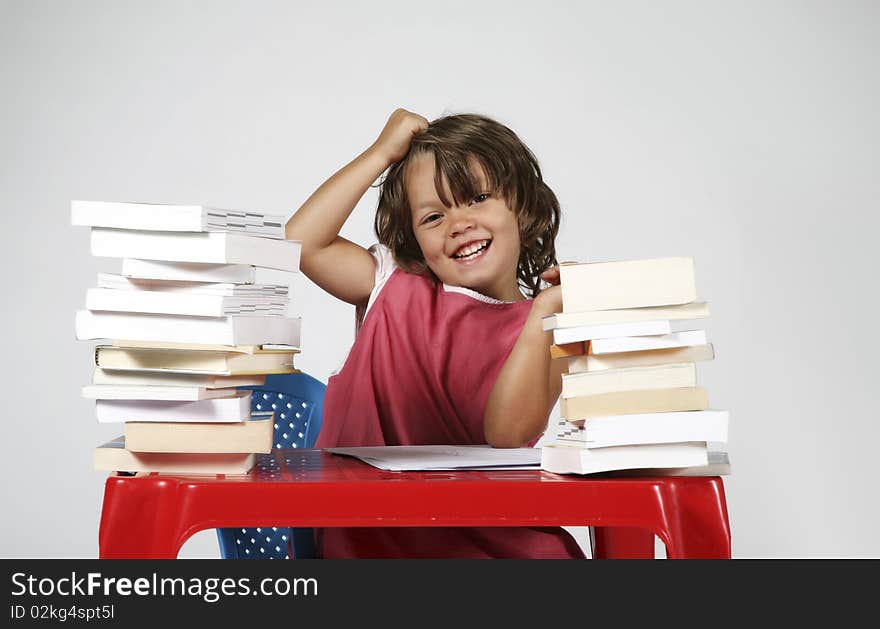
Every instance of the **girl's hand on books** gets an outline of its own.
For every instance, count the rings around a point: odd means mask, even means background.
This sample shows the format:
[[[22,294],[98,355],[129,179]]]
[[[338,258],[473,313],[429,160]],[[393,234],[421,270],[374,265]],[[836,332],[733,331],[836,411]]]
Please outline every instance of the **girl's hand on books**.
[[[548,269],[541,273],[541,279],[552,285],[544,290],[535,298],[533,305],[533,311],[538,311],[542,316],[557,313],[562,311],[562,294],[560,284],[560,276],[558,265]]]
[[[541,273],[541,279],[553,285],[559,285],[560,281],[560,275],[559,266],[557,265],[548,269]]]
[[[413,137],[417,134],[427,129],[429,124],[428,120],[421,116],[403,109],[397,109],[391,115],[379,136],[370,148],[375,151],[390,165],[402,159],[409,150]]]

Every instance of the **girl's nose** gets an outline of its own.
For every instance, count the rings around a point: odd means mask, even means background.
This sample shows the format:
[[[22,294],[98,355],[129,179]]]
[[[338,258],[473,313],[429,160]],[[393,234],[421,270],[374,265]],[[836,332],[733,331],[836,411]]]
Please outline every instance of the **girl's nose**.
[[[470,212],[465,208],[454,210],[451,215],[451,219],[448,223],[451,237],[455,237],[475,227],[474,219]]]

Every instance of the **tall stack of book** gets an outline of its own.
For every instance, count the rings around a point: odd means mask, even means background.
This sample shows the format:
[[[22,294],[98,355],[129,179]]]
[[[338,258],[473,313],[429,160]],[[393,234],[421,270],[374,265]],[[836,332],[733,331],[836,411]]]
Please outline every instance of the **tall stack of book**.
[[[565,264],[559,268],[564,312],[544,317],[543,328],[553,333],[553,358],[568,361],[568,373],[562,376],[561,417],[549,444],[542,449],[542,468],[551,472],[584,474],[635,469],[644,474],[713,475],[729,473],[729,458],[715,445],[727,443],[728,412],[710,409],[706,389],[698,385],[696,362],[714,359],[714,350],[704,331],[693,321],[709,317],[708,305],[697,301],[693,258],[663,258],[599,263]]]
[[[96,346],[93,382],[83,388],[83,397],[95,399],[98,423],[124,423],[124,435],[95,449],[94,469],[112,471],[223,474],[245,473],[255,464],[256,454],[271,451],[274,425],[273,412],[251,412],[251,392],[235,388],[264,384],[266,374],[298,372],[292,363],[300,345],[300,318],[288,316],[293,273],[298,272],[301,243],[284,240],[283,217],[194,206],[72,201],[72,225],[91,227],[91,253],[96,256],[122,258],[121,274],[99,273],[97,286],[86,293],[86,309],[76,313],[76,338],[82,340],[106,339],[110,343]]]

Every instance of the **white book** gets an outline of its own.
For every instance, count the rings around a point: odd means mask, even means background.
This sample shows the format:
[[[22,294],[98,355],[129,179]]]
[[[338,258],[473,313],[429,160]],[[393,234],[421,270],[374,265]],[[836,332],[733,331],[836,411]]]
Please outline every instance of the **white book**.
[[[610,476],[621,477],[673,476],[696,477],[709,477],[731,475],[731,467],[728,453],[724,451],[713,450],[711,445],[707,455],[708,459],[708,465],[674,468],[651,468],[628,470],[620,470],[612,472]]]
[[[235,345],[249,345],[282,344],[299,348],[301,318],[252,316],[198,317],[174,315],[142,314],[81,310],[76,313],[75,327],[77,340],[120,339],[137,342],[148,342],[230,346]]]
[[[245,264],[287,271],[298,271],[302,243],[297,241],[277,240],[226,232],[168,232],[92,227],[91,232],[91,252],[93,256],[125,258],[129,257],[168,261],[235,264]]]
[[[286,285],[266,285],[206,282],[201,282],[134,278],[116,274],[106,273],[98,273],[97,287],[119,290],[163,292],[184,294],[211,295],[242,297],[252,296],[259,297],[281,297],[290,300],[290,287]]]
[[[560,280],[564,313],[592,310],[608,310],[683,304],[696,301],[696,289],[693,258],[686,257],[661,258],[610,262],[560,264]]]
[[[245,264],[218,264],[187,262],[173,262],[157,260],[147,260],[125,257],[122,261],[122,276],[134,278],[181,281],[284,286],[291,286],[295,279],[295,272],[284,271]]]
[[[226,389],[244,386],[260,386],[265,384],[265,375],[219,375],[207,373],[184,373],[169,371],[157,371],[106,369],[96,367],[93,374],[93,385],[110,385],[176,387],[194,387],[210,389]]]
[[[205,317],[220,317],[230,315],[249,315],[282,316],[286,313],[288,302],[286,298],[247,296],[231,296],[171,293],[159,291],[145,291],[121,290],[106,288],[92,288],[87,291],[86,300],[86,308],[93,311],[108,311],[198,316]]]
[[[543,317],[542,321],[543,329],[547,331],[559,328],[568,328],[586,326],[606,325],[644,321],[677,320],[706,318],[710,315],[708,304],[703,301],[679,305],[621,309],[613,310],[601,310],[557,313]]]
[[[596,417],[578,422],[571,422],[561,419],[556,423],[555,440],[560,445],[569,445],[590,448],[600,448],[627,445],[700,441],[726,443],[728,439],[729,415],[727,411],[716,410],[673,412]]]
[[[708,343],[705,330],[689,330],[654,336],[628,336],[616,338],[604,338],[591,341],[590,350],[591,354],[603,354],[664,349],[704,345]]]
[[[209,389],[204,387],[192,386],[131,385],[117,384],[93,384],[82,387],[82,396],[89,399],[104,400],[155,400],[178,401],[193,401],[234,397],[239,393],[236,388],[219,388]]]
[[[71,204],[71,219],[74,226],[101,227],[144,230],[195,232],[228,231],[241,232],[267,238],[284,239],[285,220],[283,216],[250,211],[213,208],[201,205],[177,205],[73,200]]]
[[[654,468],[682,468],[708,465],[708,449],[705,442],[688,442],[682,443],[647,444],[618,446],[602,448],[587,448],[557,445],[543,446],[541,453],[541,468],[549,472],[560,473],[588,474],[619,470]]]
[[[696,367],[694,363],[683,363],[654,366],[636,367],[569,374],[562,374],[562,398],[598,395],[615,392],[692,387],[697,385]]]
[[[99,423],[136,422],[225,423],[243,422],[249,418],[251,406],[251,393],[247,391],[239,391],[235,396],[223,398],[192,401],[103,399],[96,399],[96,415]]]
[[[558,328],[553,330],[554,344],[564,344],[611,337],[627,337],[649,335],[665,335],[673,331],[669,320],[661,320],[659,321],[647,321],[589,326],[580,326],[572,328]]]

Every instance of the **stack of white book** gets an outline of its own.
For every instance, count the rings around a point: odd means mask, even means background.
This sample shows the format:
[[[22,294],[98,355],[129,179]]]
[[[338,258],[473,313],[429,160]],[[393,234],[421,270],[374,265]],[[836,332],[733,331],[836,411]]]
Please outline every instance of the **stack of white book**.
[[[693,259],[689,258],[661,258],[655,259],[562,265],[559,272],[564,311],[544,318],[544,329],[553,333],[553,359],[568,361],[568,373],[563,376],[560,419],[549,443],[542,450],[542,468],[551,472],[584,474],[635,469],[645,474],[714,475],[729,473],[728,456],[717,447],[727,443],[728,412],[710,409],[706,389],[698,385],[696,363],[714,359],[714,349],[697,320],[709,317],[708,305],[697,301]]]
[[[235,388],[263,384],[268,373],[297,373],[292,361],[300,345],[300,318],[288,316],[294,275],[299,269],[300,243],[284,240],[283,217],[194,206],[72,201],[72,224],[91,227],[91,253],[96,256],[123,258],[120,274],[99,273],[97,287],[87,290],[85,309],[76,313],[76,337],[81,340],[106,339],[108,343],[96,347],[93,383],[83,388],[83,396],[95,400],[98,423],[124,423],[124,435],[97,448],[94,453],[94,469],[115,471],[223,474],[245,473],[253,466],[256,454],[271,451],[274,427],[273,413],[251,413],[251,393]]]

